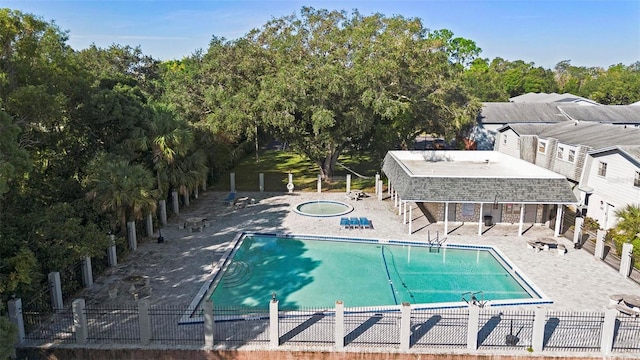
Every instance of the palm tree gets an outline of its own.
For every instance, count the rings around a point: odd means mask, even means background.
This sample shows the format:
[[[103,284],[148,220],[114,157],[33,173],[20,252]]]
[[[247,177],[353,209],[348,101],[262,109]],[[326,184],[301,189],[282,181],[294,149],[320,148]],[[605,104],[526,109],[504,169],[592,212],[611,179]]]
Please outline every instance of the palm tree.
[[[154,178],[150,171],[140,164],[131,165],[127,160],[119,160],[111,161],[105,156],[101,156],[93,161],[90,167],[89,174],[84,181],[88,191],[88,197],[96,202],[100,210],[114,214],[114,222],[119,222],[122,232],[126,234],[126,225],[127,221],[139,220],[147,213],[155,210],[157,200],[160,192],[154,188]]]
[[[640,254],[640,204],[627,204],[627,206],[619,210],[615,210],[615,216],[619,219],[616,225],[613,229],[613,238],[616,244],[617,251],[620,251],[623,243],[632,243],[634,246],[634,254]]]
[[[172,165],[176,160],[187,154],[193,143],[193,134],[187,122],[181,119],[172,111],[167,107],[160,104],[155,105],[152,118],[147,122],[145,132],[138,135],[138,147],[144,151],[150,151],[154,169],[156,173],[156,177],[157,187],[163,196],[167,193],[167,177],[166,172],[168,167]]]

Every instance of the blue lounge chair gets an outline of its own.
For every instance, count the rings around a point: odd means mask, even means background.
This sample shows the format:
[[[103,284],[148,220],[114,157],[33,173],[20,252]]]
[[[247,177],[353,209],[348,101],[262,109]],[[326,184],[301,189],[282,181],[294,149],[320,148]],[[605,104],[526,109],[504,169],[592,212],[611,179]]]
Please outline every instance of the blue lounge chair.
[[[235,203],[236,197],[236,193],[235,191],[231,191],[227,196],[227,197],[222,200],[222,202],[229,205],[233,205]]]
[[[350,226],[350,222],[348,218],[344,217],[343,216],[340,220],[340,226],[344,228],[349,228]]]
[[[358,218],[356,217],[351,217],[349,223],[350,221],[350,227],[353,228],[358,228],[360,227],[360,223]]]
[[[363,228],[372,228],[372,225],[369,219],[365,217],[361,217],[359,218],[360,226]]]

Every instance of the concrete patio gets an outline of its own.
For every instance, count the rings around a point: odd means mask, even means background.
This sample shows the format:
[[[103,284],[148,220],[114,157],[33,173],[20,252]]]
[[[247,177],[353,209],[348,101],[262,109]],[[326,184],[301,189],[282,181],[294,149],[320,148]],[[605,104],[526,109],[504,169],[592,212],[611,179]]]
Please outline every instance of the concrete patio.
[[[155,238],[144,240],[127,259],[119,259],[120,263],[116,267],[107,269],[106,274],[97,278],[93,286],[77,296],[86,299],[88,305],[135,305],[135,299],[129,292],[132,279],[148,275],[152,291],[150,299],[152,305],[187,306],[211,273],[212,265],[219,260],[231,240],[241,231],[277,233],[334,235],[346,237],[427,241],[429,232],[433,238],[437,232],[442,239],[444,228],[443,224],[429,224],[416,206],[413,210],[412,234],[386,192],[382,202],[372,195],[357,201],[351,200],[343,193],[322,193],[308,192],[288,194],[276,193],[238,193],[257,201],[242,208],[231,207],[222,203],[227,193],[207,191],[191,202],[191,207],[182,208],[179,216],[174,216],[162,230],[164,242],[159,244]],[[583,250],[575,250],[571,241],[562,236],[557,241],[568,249],[564,256],[553,250],[537,252],[527,248],[527,241],[543,237],[553,237],[553,230],[542,226],[535,226],[525,229],[523,236],[517,237],[518,225],[495,225],[491,227],[482,226],[483,235],[479,237],[477,224],[449,224],[446,243],[494,245],[519,268],[552,300],[554,304],[544,305],[551,311],[602,311],[609,303],[609,295],[624,293],[640,294],[640,286],[620,275],[613,269]],[[291,210],[300,202],[316,199],[332,199],[350,203],[355,209],[349,216],[367,216],[373,224],[373,229],[345,229],[340,227],[338,217],[310,217],[297,214]],[[179,224],[192,217],[204,217],[211,223],[200,231],[194,233],[188,228],[180,228]]]

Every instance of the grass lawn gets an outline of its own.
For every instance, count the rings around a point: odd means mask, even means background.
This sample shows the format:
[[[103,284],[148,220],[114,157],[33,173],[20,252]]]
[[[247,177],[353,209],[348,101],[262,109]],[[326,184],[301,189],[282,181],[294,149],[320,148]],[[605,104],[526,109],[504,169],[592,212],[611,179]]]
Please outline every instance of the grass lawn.
[[[317,178],[319,174],[319,169],[316,164],[301,156],[286,150],[265,150],[260,155],[260,160],[256,163],[255,156],[249,156],[226,173],[211,187],[216,191],[225,191],[230,189],[230,173],[235,173],[236,190],[241,191],[259,191],[259,173],[264,173],[265,183],[264,191],[287,192],[288,173],[293,173],[293,181],[296,191],[317,191]],[[367,178],[360,178],[352,173],[351,188],[370,192],[375,190],[375,174],[380,170],[380,164],[376,161],[367,156],[359,155],[343,155],[339,157],[338,163]],[[322,191],[346,191],[346,175],[351,172],[337,164],[330,182],[323,182]]]

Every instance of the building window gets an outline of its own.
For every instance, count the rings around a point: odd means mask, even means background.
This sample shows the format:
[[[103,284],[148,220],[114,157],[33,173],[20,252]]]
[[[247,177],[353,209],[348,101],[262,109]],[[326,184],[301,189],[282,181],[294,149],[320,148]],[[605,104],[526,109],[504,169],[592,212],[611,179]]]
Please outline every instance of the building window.
[[[634,187],[636,187],[640,188],[640,171],[636,171],[635,174],[634,183]]]
[[[557,154],[557,158],[559,159],[563,159],[564,155],[564,148],[562,147],[558,147]]]
[[[606,177],[607,165],[607,163],[603,162],[599,162],[598,171],[598,175],[604,177]]]
[[[543,141],[539,142],[538,148],[538,152],[543,153],[543,155],[546,151],[546,142],[541,142]]]
[[[505,134],[503,134],[503,144],[507,144],[507,135]]]
[[[575,150],[569,150],[568,157],[568,161],[570,162],[574,162],[575,158]]]
[[[506,204],[505,209],[505,214],[520,214],[521,206],[521,204]]]

